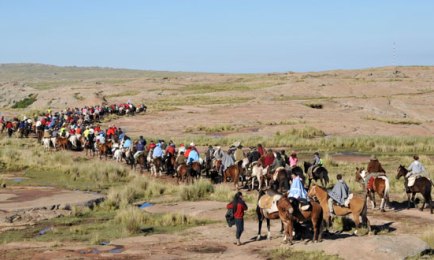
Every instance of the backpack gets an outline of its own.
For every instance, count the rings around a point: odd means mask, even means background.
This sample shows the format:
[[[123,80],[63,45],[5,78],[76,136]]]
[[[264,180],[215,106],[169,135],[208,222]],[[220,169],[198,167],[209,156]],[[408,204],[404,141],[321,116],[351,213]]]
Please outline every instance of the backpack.
[[[228,226],[231,227],[235,224],[234,212],[233,209],[228,209],[226,214],[225,216]]]

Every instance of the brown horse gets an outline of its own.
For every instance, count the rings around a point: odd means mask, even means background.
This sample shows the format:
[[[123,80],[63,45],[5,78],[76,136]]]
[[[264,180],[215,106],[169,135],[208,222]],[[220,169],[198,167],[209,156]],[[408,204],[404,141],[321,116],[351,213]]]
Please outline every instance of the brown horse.
[[[68,138],[64,137],[58,137],[56,141],[57,146],[62,149],[65,150],[67,150],[68,146]]]
[[[390,187],[388,178],[385,176],[380,176],[376,177],[372,176],[371,178],[375,178],[373,180],[372,188],[368,184],[365,188],[365,178],[367,174],[365,170],[361,168],[356,167],[355,178],[356,182],[360,182],[362,186],[366,191],[366,195],[372,203],[372,208],[374,209],[376,208],[375,195],[376,192],[379,195],[381,199],[380,209],[383,213],[385,210],[385,206],[389,201],[389,195]],[[366,181],[369,183],[369,180]]]
[[[307,175],[308,173],[309,180],[307,189],[308,187],[308,190],[311,184],[312,180],[313,179],[316,183],[318,179],[319,181],[320,179],[322,187],[326,187],[328,185],[329,181],[328,172],[326,168],[322,166],[318,166],[315,170],[313,166],[311,163],[305,161],[304,164],[304,170]]]
[[[143,153],[139,155],[136,160],[134,164],[134,169],[138,168],[137,167],[137,165],[139,165],[140,173],[144,173],[143,172],[146,168],[146,155],[147,154]]]
[[[362,225],[368,228],[370,232],[370,225],[369,221],[367,217],[366,195],[363,199],[363,197],[354,196],[351,200],[348,208],[337,205],[333,205],[333,210],[337,216],[345,216],[351,213],[357,228],[361,225],[359,218],[362,217]],[[325,221],[327,230],[330,225],[330,215],[329,211],[328,202],[329,196],[326,189],[321,187],[314,184],[309,190],[308,195],[311,198],[316,198],[319,202],[323,210],[323,218]]]
[[[313,242],[317,242],[321,241],[322,233],[321,227],[323,219],[323,210],[320,204],[314,201],[310,202],[311,207],[307,210],[299,210],[299,202],[295,199],[290,199],[284,196],[277,202],[277,206],[279,211],[279,216],[284,226],[285,234],[284,243],[289,242],[292,246],[293,234],[293,221],[311,221],[313,228]]]
[[[184,163],[180,165],[176,168],[178,180],[176,181],[179,183],[180,181],[189,183],[188,182],[190,178],[189,179],[188,169],[187,165]]]
[[[104,144],[98,143],[98,146],[99,158],[102,159],[102,156],[105,156],[106,161],[107,160],[108,152],[109,152],[109,148],[107,144],[105,142]]]
[[[397,170],[396,180],[397,179],[399,179],[402,175],[405,179],[405,180],[404,184],[408,198],[408,204],[407,208],[410,208],[411,204],[411,202],[414,203],[416,193],[420,193],[424,196],[424,201],[420,209],[422,212],[424,208],[426,203],[428,203],[430,207],[430,213],[433,214],[433,209],[431,193],[431,189],[433,185],[433,184],[428,178],[424,177],[423,176],[416,179],[413,186],[408,188],[407,184],[409,179],[405,177],[408,172],[408,171],[404,166],[400,165]],[[411,199],[410,201],[410,194],[412,194]]]
[[[242,161],[241,161],[237,164],[239,165],[232,165],[227,168],[224,172],[224,177],[223,175],[224,182],[228,182],[227,181],[229,177],[234,183],[234,185],[238,190],[238,184],[241,174],[242,169],[241,168]]]
[[[278,167],[280,168],[276,169],[277,173],[274,173],[270,183],[270,186],[274,188],[273,189],[283,194],[285,192],[289,190],[289,180],[287,171],[282,167]]]

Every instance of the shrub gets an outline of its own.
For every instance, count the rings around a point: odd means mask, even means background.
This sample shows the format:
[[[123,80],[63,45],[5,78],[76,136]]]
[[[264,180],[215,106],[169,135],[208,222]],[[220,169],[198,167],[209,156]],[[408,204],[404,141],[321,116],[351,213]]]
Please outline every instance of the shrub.
[[[209,194],[213,192],[214,190],[213,186],[209,180],[200,179],[200,180],[195,182],[194,184],[186,186],[184,186],[181,192],[181,197],[183,200],[192,201],[203,199],[209,196]]]

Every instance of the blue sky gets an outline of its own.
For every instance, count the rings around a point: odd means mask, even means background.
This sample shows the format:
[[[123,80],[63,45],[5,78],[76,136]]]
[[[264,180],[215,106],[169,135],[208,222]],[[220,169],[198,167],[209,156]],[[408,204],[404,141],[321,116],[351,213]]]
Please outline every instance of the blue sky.
[[[348,69],[395,65],[434,65],[434,34],[432,30],[434,23],[434,1],[413,1],[395,0],[373,1],[324,1],[222,0],[162,0],[148,1],[120,0],[116,1],[100,0],[0,0],[0,63],[18,63],[26,62],[70,66],[96,66],[155,70],[247,73],[297,71],[315,71],[335,69]]]

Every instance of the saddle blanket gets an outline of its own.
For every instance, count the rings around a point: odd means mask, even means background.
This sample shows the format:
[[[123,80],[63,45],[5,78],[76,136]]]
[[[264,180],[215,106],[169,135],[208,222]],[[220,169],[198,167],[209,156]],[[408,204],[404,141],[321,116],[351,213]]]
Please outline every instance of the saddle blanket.
[[[277,205],[277,201],[283,196],[281,195],[275,195],[271,196],[266,194],[260,198],[258,202],[258,206],[263,209],[269,214],[273,213],[278,211]]]
[[[408,187],[412,187],[414,184],[416,180],[417,179],[423,176],[419,175],[415,175],[417,176],[410,176],[408,179]]]

